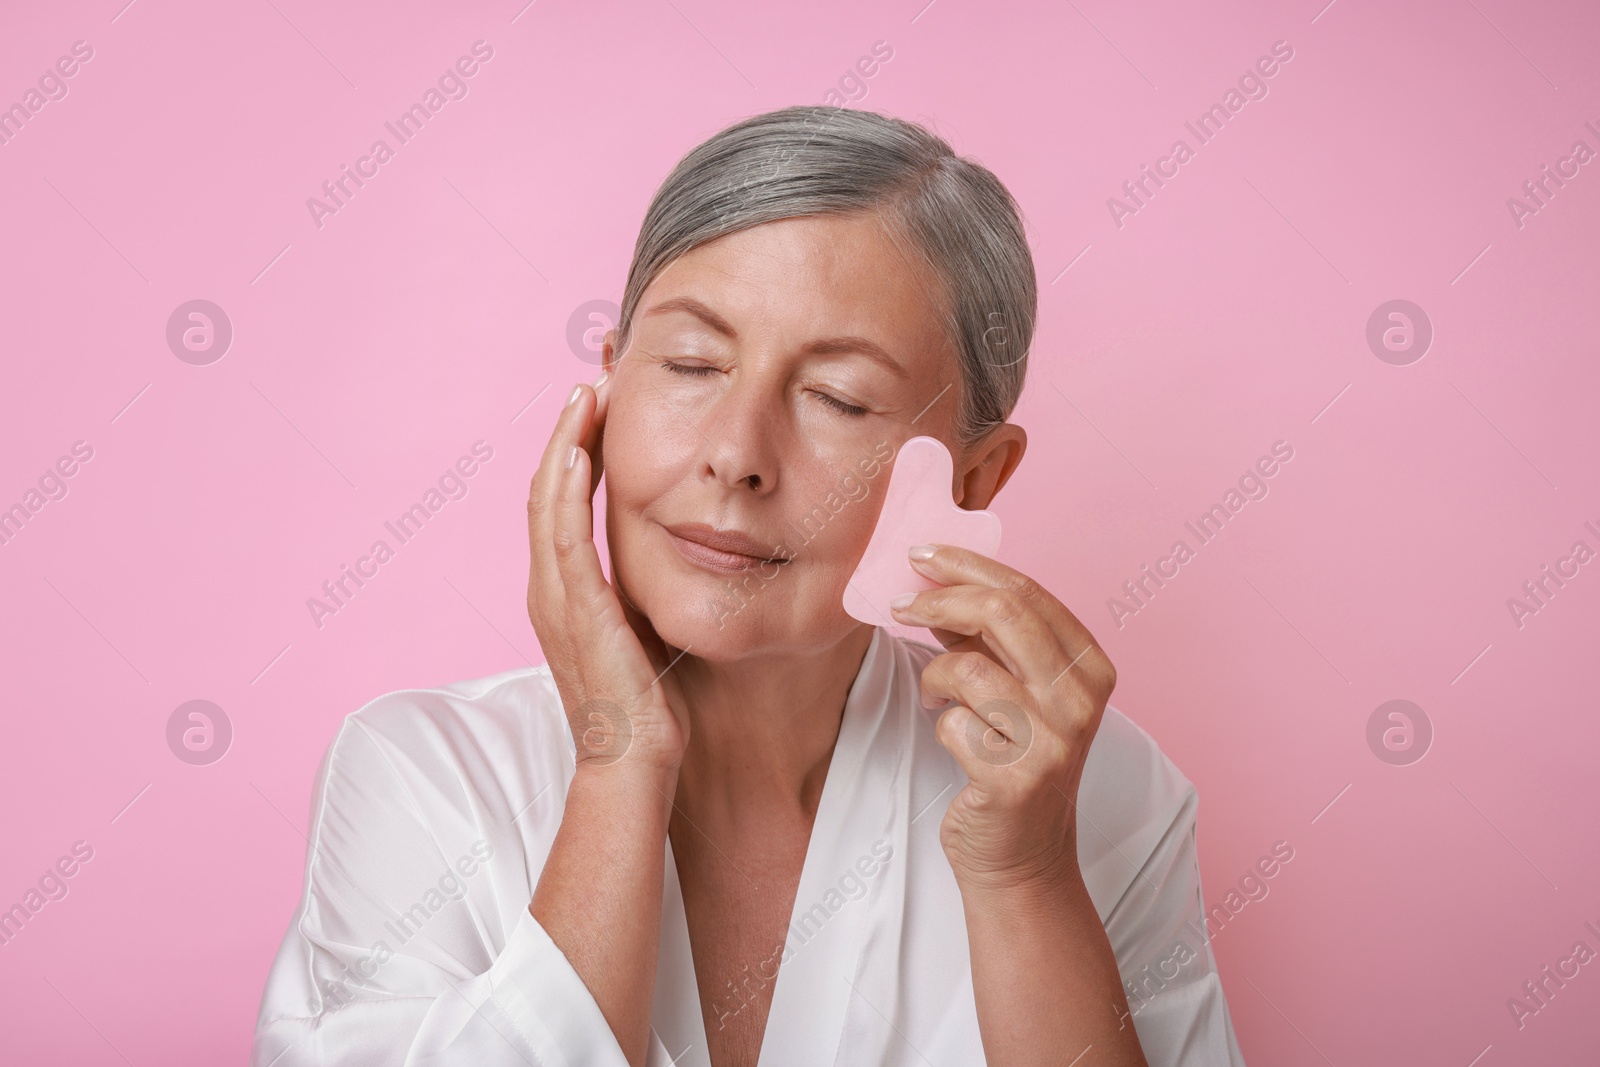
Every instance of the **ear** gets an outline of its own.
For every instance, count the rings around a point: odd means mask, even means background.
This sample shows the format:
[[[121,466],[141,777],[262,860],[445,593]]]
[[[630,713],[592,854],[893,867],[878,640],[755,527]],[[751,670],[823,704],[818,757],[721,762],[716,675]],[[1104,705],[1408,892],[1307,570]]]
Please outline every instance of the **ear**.
[[[602,357],[602,370],[611,374],[615,374],[617,358],[614,347],[617,331],[614,327],[605,333],[603,338]]]
[[[1004,423],[990,431],[986,437],[976,444],[956,474],[955,503],[967,510],[980,510],[988,507],[1019,465],[1026,451],[1027,439],[1025,430],[1016,424]]]

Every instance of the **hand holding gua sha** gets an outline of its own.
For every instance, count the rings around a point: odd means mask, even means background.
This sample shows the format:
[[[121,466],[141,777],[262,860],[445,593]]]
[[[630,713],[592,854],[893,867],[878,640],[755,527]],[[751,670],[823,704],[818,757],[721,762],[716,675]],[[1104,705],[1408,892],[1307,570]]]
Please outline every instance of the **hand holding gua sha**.
[[[893,467],[878,523],[862,558],[844,591],[843,605],[848,615],[870,625],[895,625],[889,604],[898,595],[941,587],[912,569],[907,550],[918,544],[955,545],[993,558],[1001,541],[1001,523],[993,512],[961,509],[952,499],[953,459],[948,449],[934,437],[918,436],[907,440],[900,448]]]

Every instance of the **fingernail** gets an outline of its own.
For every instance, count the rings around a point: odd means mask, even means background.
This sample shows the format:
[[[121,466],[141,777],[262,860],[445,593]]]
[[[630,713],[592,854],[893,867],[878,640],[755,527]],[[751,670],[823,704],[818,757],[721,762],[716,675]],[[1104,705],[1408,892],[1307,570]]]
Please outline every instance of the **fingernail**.
[[[931,559],[935,552],[935,548],[930,545],[917,545],[910,548],[908,554],[910,559],[920,561],[925,561]]]
[[[605,383],[609,377],[609,372],[602,372],[594,382],[592,387],[597,391]]]
[[[565,466],[565,469],[571,469],[574,465],[577,457],[578,449],[578,445],[570,446]]]
[[[922,706],[927,710],[933,710],[942,706],[946,702],[936,697],[931,698],[925,694],[919,694]]]
[[[907,593],[896,596],[892,599],[889,606],[893,610],[901,610],[907,608],[915,598],[917,594],[913,593]]]
[[[567,402],[566,406],[570,406],[575,403],[581,394],[581,385],[575,387]]]

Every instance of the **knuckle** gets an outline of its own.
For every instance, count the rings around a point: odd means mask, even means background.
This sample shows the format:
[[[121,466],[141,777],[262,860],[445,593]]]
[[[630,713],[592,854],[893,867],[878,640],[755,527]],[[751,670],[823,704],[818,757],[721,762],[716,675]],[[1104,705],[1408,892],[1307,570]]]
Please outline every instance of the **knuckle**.
[[[1097,644],[1084,658],[1085,677],[1092,682],[1095,689],[1109,693],[1115,684],[1117,675],[1116,667]]]
[[[1016,591],[1008,589],[992,589],[983,594],[983,607],[986,615],[995,622],[1005,623],[1015,620],[1027,610],[1024,600]]]
[[[1018,573],[1007,577],[1002,587],[1022,601],[1029,602],[1037,602],[1044,594],[1043,587],[1036,581],[1028,575]]]
[[[964,684],[974,684],[983,680],[987,675],[988,660],[980,653],[973,652],[960,654],[953,666],[952,672],[957,681]]]
[[[948,620],[951,601],[948,590],[944,588],[920,591],[909,606],[909,610],[925,618],[932,620]]]
[[[1027,710],[1008,700],[997,699],[987,701],[977,707],[968,723],[967,740],[970,753],[982,762],[997,766],[1009,766],[1016,763],[1029,753],[1037,730],[1033,718]]]

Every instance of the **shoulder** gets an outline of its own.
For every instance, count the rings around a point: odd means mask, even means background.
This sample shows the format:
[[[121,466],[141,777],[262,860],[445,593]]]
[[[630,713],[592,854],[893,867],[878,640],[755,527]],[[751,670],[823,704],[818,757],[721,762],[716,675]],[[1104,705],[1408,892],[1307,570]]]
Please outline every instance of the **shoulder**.
[[[1199,795],[1194,785],[1160,748],[1155,739],[1114,706],[1107,705],[1087,760],[1079,791],[1078,818],[1078,851],[1085,882],[1109,933],[1116,927],[1126,935],[1199,906],[1195,834]]]
[[[400,690],[378,696],[346,717],[340,735],[357,732],[379,736],[397,745],[425,745],[447,739],[470,744],[515,742],[561,721],[559,696],[546,665],[509,670],[489,676],[432,687]]]
[[[572,742],[556,687],[547,667],[541,664],[436,687],[401,690],[379,696],[345,717],[323,760],[317,809],[355,804],[365,808],[402,801],[417,814],[441,808],[467,810],[487,805],[498,815],[500,807],[551,783],[563,781],[572,764]]]
[[[1195,786],[1162,750],[1154,738],[1120,710],[1108,703],[1090,750],[1080,788],[1081,803],[1105,836],[1140,853],[1150,853],[1170,827],[1192,825],[1199,798]]]
[[[478,974],[488,967],[529,900],[530,855],[552,840],[572,768],[569,731],[548,669],[528,667],[452,684],[384,693],[346,716],[322,758],[314,790],[300,905],[274,967],[287,1011],[320,1013],[328,1004],[349,1003],[351,981],[378,997],[412,993],[425,960],[454,974]],[[399,956],[412,958],[374,983],[370,965],[388,960],[390,950],[410,941],[424,921],[428,932]]]

